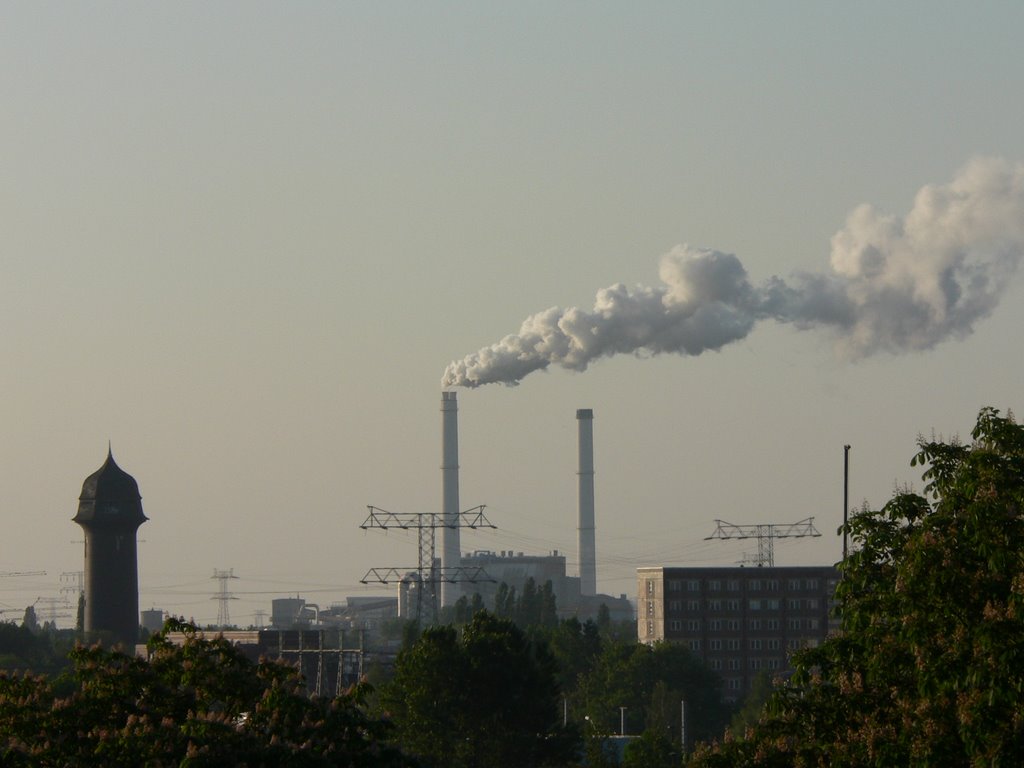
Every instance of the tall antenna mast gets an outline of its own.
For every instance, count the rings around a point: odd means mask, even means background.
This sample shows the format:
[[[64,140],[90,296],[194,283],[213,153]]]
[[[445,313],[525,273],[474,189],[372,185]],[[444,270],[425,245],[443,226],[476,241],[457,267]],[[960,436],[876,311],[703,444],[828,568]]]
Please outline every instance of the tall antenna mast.
[[[813,525],[813,516],[796,523],[786,524],[771,524],[737,525],[716,519],[716,530],[704,540],[717,539],[743,539],[756,538],[758,542],[758,551],[756,559],[744,560],[760,567],[774,567],[774,540],[780,538],[818,537],[821,535]]]

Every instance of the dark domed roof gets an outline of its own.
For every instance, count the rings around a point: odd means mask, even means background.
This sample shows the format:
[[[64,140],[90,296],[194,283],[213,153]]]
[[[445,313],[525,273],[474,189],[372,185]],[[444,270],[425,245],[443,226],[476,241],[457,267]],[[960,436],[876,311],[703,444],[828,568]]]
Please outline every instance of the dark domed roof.
[[[138,485],[135,479],[119,467],[113,459],[112,453],[108,448],[108,456],[101,468],[86,478],[83,484],[78,511],[73,520],[79,523],[104,523],[139,526],[147,519],[143,513]]]

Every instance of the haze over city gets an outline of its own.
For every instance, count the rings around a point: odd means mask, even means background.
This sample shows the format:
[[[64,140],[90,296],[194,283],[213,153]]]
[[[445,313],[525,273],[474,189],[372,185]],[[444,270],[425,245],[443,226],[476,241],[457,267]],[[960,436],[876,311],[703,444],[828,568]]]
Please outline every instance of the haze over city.
[[[898,486],[920,487],[920,470],[909,466],[918,434],[966,435],[982,405],[1022,410],[1024,283],[1019,268],[1024,240],[1024,57],[1018,44],[1024,9],[1012,4],[716,4],[696,9],[672,5],[228,4],[5,5],[0,10],[0,54],[3,226],[0,230],[1,475],[5,489],[0,571],[47,573],[0,580],[0,618],[11,619],[38,597],[59,597],[62,574],[82,570],[81,530],[72,522],[83,480],[112,455],[138,481],[148,522],[139,530],[140,604],[210,623],[217,615],[215,569],[233,569],[231,619],[245,626],[276,597],[298,594],[322,604],[384,589],[358,583],[370,567],[416,565],[416,534],[358,530],[369,504],[401,512],[440,512],[440,390],[458,391],[462,507],[484,504],[495,531],[463,531],[462,548],[566,553],[576,573],[576,409],[594,409],[598,591],[634,596],[637,566],[735,564],[754,544],[705,540],[719,518],[735,523],[790,523],[812,516],[823,537],[776,544],[778,564],[833,564],[841,555],[843,445],[851,447],[850,505],[882,505]]]

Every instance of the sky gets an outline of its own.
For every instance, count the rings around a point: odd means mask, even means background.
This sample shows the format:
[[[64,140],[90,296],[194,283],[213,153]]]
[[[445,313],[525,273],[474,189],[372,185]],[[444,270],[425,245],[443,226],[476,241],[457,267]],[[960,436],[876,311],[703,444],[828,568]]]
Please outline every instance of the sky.
[[[576,408],[594,409],[598,591],[634,596],[637,566],[733,564],[757,547],[752,541],[706,541],[719,519],[738,524],[792,523],[812,516],[822,537],[775,542],[777,564],[834,564],[842,554],[843,446],[850,445],[850,506],[882,506],[898,488],[921,489],[920,469],[909,466],[918,437],[967,437],[980,407],[1023,410],[1022,164],[1024,160],[1024,5],[1009,2],[723,3],[5,3],[0,4],[0,481],[3,493],[0,571],[47,574],[0,577],[0,619],[19,619],[27,603],[49,611],[83,565],[82,531],[72,521],[83,481],[108,454],[138,480],[148,521],[139,531],[140,605],[211,623],[218,615],[216,570],[233,570],[231,620],[247,625],[276,598],[299,595],[322,606],[387,589],[359,583],[370,568],[416,565],[413,535],[359,530],[370,504],[395,512],[440,512],[441,378],[510,349],[530,370],[501,368],[493,379],[447,378],[458,394],[462,507],[484,504],[495,530],[464,533],[463,549],[566,554],[571,575],[576,567]],[[608,334],[592,344],[559,330],[600,325]]]

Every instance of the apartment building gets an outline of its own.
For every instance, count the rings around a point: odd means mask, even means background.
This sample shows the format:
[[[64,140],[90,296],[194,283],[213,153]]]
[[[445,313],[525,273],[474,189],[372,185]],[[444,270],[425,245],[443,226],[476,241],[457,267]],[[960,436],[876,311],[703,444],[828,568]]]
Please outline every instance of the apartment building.
[[[749,691],[753,680],[763,671],[779,676],[790,672],[789,655],[798,648],[813,647],[822,642],[837,625],[831,615],[839,572],[831,566],[735,567],[658,567],[637,568],[637,629],[639,642],[650,643],[665,641],[683,643],[723,680],[725,699],[739,699]]]

